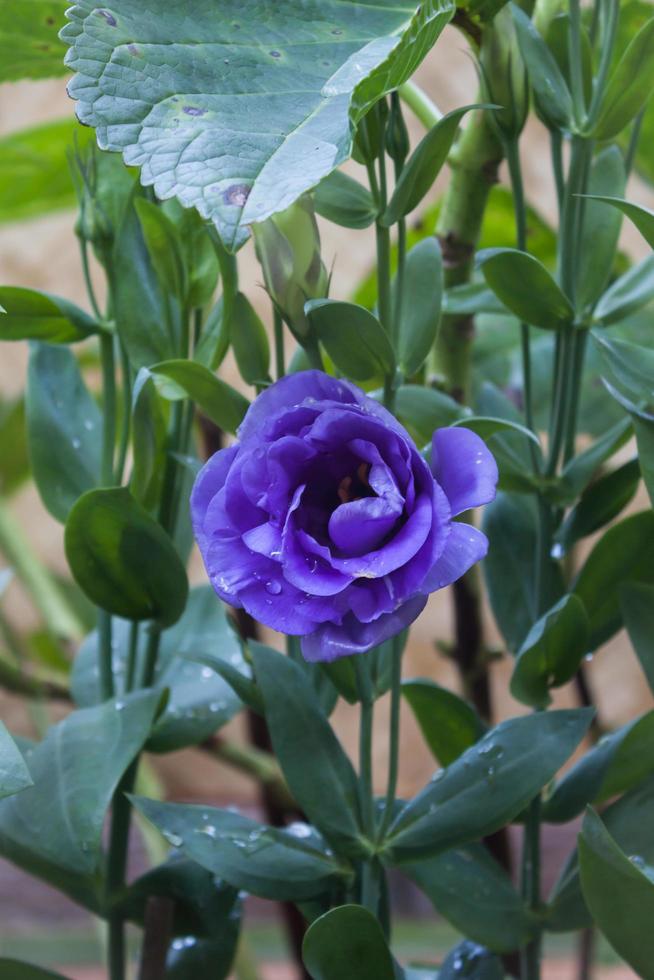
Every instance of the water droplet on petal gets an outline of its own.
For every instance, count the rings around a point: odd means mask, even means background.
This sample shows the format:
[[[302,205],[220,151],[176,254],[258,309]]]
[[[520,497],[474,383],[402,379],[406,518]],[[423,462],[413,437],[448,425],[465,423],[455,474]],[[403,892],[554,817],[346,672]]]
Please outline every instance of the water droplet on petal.
[[[282,590],[282,586],[278,581],[274,580],[270,580],[265,583],[265,588],[268,593],[272,595],[279,595]]]

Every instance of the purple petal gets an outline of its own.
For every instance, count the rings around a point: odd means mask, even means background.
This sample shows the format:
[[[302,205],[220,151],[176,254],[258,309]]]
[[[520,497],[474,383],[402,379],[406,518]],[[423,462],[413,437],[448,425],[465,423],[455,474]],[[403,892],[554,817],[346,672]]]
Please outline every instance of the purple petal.
[[[320,371],[310,370],[286,376],[262,392],[251,405],[238,431],[239,440],[244,443],[253,437],[259,439],[264,424],[285,409],[301,405],[307,398],[314,402],[320,400],[333,401],[344,404],[361,404],[366,400],[364,394],[355,386],[346,381],[333,378]]]
[[[425,592],[432,592],[442,588],[457,580],[477,562],[485,557],[488,549],[488,541],[485,535],[475,527],[454,520],[443,552],[429,572],[420,587]]]
[[[342,504],[333,512],[329,520],[329,536],[334,543],[345,555],[361,556],[373,549],[379,548],[396,523],[402,511],[402,505],[379,497],[367,497]]]
[[[296,587],[312,596],[332,596],[344,590],[352,581],[352,576],[334,569],[331,564],[331,556],[328,548],[320,544],[306,532],[296,524],[297,512],[305,487],[301,486],[296,492],[282,536],[282,564],[285,578]]]
[[[201,549],[204,548],[207,537],[204,527],[206,513],[212,499],[224,486],[228,472],[239,450],[239,446],[230,446],[214,454],[203,467],[197,477],[191,495],[190,502],[191,518],[195,536]]]
[[[497,465],[493,456],[482,439],[477,434],[462,426],[438,429],[433,435],[432,448],[432,473],[447,495],[454,516],[472,508],[488,503],[495,498],[498,475]]]
[[[393,611],[382,616],[370,623],[361,623],[352,615],[345,618],[341,626],[330,623],[326,623],[310,634],[302,637],[301,646],[304,658],[310,662],[332,661],[341,657],[365,652],[404,630],[420,615],[427,602],[426,596],[421,595],[413,597]]]

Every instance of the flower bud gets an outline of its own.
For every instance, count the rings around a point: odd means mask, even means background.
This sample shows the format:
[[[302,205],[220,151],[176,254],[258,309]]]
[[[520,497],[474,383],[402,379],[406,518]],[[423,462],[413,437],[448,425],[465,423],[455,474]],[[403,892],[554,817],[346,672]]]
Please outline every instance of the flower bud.
[[[529,103],[527,73],[518,44],[515,29],[509,7],[504,7],[495,17],[493,21],[484,32],[480,55],[480,66],[484,88],[490,101],[502,108],[491,111],[490,116],[502,139],[516,139],[524,127],[528,113]]]
[[[321,258],[319,233],[311,198],[306,194],[284,211],[253,227],[257,256],[263,271],[266,288],[273,302],[298,340],[302,341],[309,333],[309,323],[304,311],[304,305],[310,299],[323,298],[328,294],[329,276]]]
[[[398,94],[394,92],[391,98],[391,107],[385,135],[386,149],[392,159],[401,169],[409,153],[410,146],[408,130],[404,119]]]

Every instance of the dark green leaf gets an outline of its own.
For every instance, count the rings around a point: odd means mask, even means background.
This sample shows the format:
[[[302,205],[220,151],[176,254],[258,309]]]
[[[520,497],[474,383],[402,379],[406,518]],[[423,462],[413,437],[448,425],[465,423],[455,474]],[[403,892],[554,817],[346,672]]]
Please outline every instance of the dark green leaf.
[[[173,940],[166,961],[166,980],[192,980],[200,976],[210,977],[214,980],[228,980],[232,975],[232,967],[238,939],[239,923],[238,917],[228,917],[232,925],[234,933],[228,946],[224,938],[214,939],[197,939],[192,936],[181,937]]]
[[[601,201],[589,200],[584,207],[582,236],[579,248],[578,298],[580,308],[593,305],[602,294],[613,270],[621,225],[621,216],[613,209],[607,208]],[[623,155],[617,146],[610,146],[600,151],[594,159],[587,189],[592,196],[621,196],[624,192],[626,177]]]
[[[458,980],[462,976],[475,980],[503,980],[505,972],[501,961],[488,950],[468,940],[464,940],[455,947],[447,956],[438,974],[439,980]]]
[[[451,287],[444,292],[443,299],[443,314],[462,316],[475,315],[482,313],[509,314],[506,308],[484,282],[474,282]]]
[[[516,817],[551,779],[576,748],[587,729],[592,716],[592,710],[581,709],[570,711],[551,711],[509,720],[498,725],[448,767],[439,771],[431,782],[401,810],[390,829],[387,850],[388,858],[395,863],[441,852],[486,836]]]
[[[340,879],[345,880],[349,871],[330,854],[321,836],[306,824],[291,825],[288,829],[269,827],[236,812],[198,805],[172,804],[136,797],[135,805],[164,835],[168,841],[202,866],[219,875],[234,886],[265,898],[279,900],[303,900],[319,895]]]
[[[248,400],[233,388],[217,377],[207,368],[198,363],[181,359],[167,361],[152,366],[152,373],[160,393],[169,400],[178,400],[189,397],[196,403],[199,409],[219,427],[228,432],[235,432],[242,420],[249,406]]]
[[[76,711],[49,729],[45,740],[25,754],[35,784],[16,796],[0,801],[0,853],[29,872],[49,882],[90,907],[99,907],[101,882],[98,875],[102,860],[101,841],[107,810],[120,779],[146,740],[160,699],[158,691],[130,695],[123,701],[110,701],[95,707]]]
[[[235,296],[231,322],[231,342],[239,372],[244,381],[252,385],[258,385],[269,381],[270,352],[267,334],[263,323],[245,295],[240,292]]]
[[[304,962],[313,980],[342,980],[349,976],[362,980],[397,980],[393,960],[380,924],[376,918],[365,908],[355,905],[346,905],[332,909],[312,923],[304,938],[302,952]]]
[[[185,608],[188,590],[186,573],[172,541],[162,528],[125,488],[90,490],[74,506],[66,522],[65,541],[66,555],[74,577],[83,590],[94,603],[114,615],[136,621],[153,619],[163,626],[170,626],[178,620]]]
[[[645,674],[651,690],[654,691],[654,586],[632,583],[621,585],[620,590],[620,605],[624,622],[631,642]]]
[[[201,743],[231,719],[241,706],[241,701],[213,665],[225,663],[247,683],[249,672],[239,642],[227,619],[223,606],[209,585],[192,589],[185,611],[180,620],[162,635],[153,686],[161,692],[167,690],[169,694],[165,707],[155,724],[147,746],[150,751],[166,752]],[[71,692],[77,704],[86,707],[102,701],[99,679],[99,652],[97,632],[92,632],[79,649],[74,663],[71,680]],[[119,692],[123,694],[128,669],[131,623],[115,618],[113,625],[113,666]],[[143,663],[148,639],[147,631],[141,630],[137,649],[137,665]]]
[[[533,494],[537,487],[537,480],[533,474],[533,466],[531,456],[531,448],[527,440],[538,441],[534,434],[529,435],[522,423],[523,417],[509,397],[492,383],[485,381],[477,394],[476,403],[477,414],[472,416],[474,430],[484,437],[492,440],[491,448],[497,464],[499,473],[498,488],[502,490]]]
[[[573,115],[572,99],[565,80],[552,54],[527,14],[517,4],[512,4],[512,11],[522,57],[527,67],[530,82],[535,94],[540,113],[551,128],[568,128]]]
[[[212,652],[204,652],[192,656],[193,660],[206,666],[219,675],[245,705],[257,714],[264,715],[263,704],[260,692],[251,675],[250,668],[244,663],[239,662],[236,658],[222,656]],[[249,646],[260,646],[251,640]]]
[[[511,432],[518,433],[531,441],[540,448],[540,442],[536,434],[523,425],[509,419],[480,416],[470,416],[457,421],[454,425],[463,426],[470,429],[479,435],[484,441],[488,441],[496,434],[502,432]]]
[[[593,137],[600,140],[615,138],[639,112],[651,95],[654,84],[654,18],[651,18],[641,29],[631,41],[619,62],[612,72],[602,99],[598,121],[593,129]]]
[[[137,197],[134,202],[149,257],[163,293],[176,297],[181,304],[185,301],[187,289],[186,272],[182,255],[182,246],[175,225],[162,209],[150,201]]]
[[[574,677],[583,657],[588,651],[589,623],[583,604],[576,595],[567,595],[533,625],[519,651],[510,684],[511,692],[516,699],[535,708],[543,708],[551,704],[550,689],[562,686]]]
[[[98,332],[98,326],[94,320],[83,311],[65,299],[28,289],[4,286],[0,288],[0,307],[4,308],[5,313],[0,313],[0,340],[37,340],[52,343],[69,343],[83,340]]]
[[[454,693],[429,680],[417,679],[404,681],[402,685],[402,692],[410,705],[425,739],[435,759],[443,766],[448,766],[484,735],[487,729],[472,706]]]
[[[577,497],[589,483],[601,465],[609,459],[627,442],[631,435],[632,427],[630,420],[623,417],[585,450],[571,460],[564,466],[558,486],[555,490],[555,499],[568,503],[574,502]]]
[[[263,697],[266,717],[274,749],[292,793],[310,820],[330,838],[357,849],[359,836],[358,821],[358,782],[351,764],[320,708],[310,682],[299,666],[290,659],[260,645],[252,649],[255,676]],[[307,758],[312,760],[311,766],[306,766]]]
[[[436,389],[413,385],[401,385],[396,392],[396,413],[399,418],[415,437],[420,445],[430,443],[434,432],[438,428],[450,425],[470,411],[448,395]]]
[[[608,326],[620,321],[647,304],[654,300],[654,254],[630,269],[613,283],[602,297],[595,310],[595,319]]]
[[[409,378],[420,369],[433,345],[440,322],[443,286],[441,250],[436,238],[427,238],[415,246],[407,255],[403,286],[403,299],[399,324],[398,347],[398,361],[405,375]]]
[[[391,375],[395,372],[395,357],[388,336],[378,319],[365,308],[351,303],[329,300],[313,300],[306,304],[306,312],[312,325],[330,357],[338,368],[354,380],[365,381],[375,377]]]
[[[187,294],[188,304],[192,309],[204,307],[211,302],[216,288],[219,274],[219,263],[209,231],[210,226],[203,220],[195,209],[182,207],[177,200],[172,199],[163,203],[161,207],[176,227],[188,284]]]
[[[631,860],[620,849],[594,811],[589,810],[585,818],[579,844],[580,871],[583,893],[594,920],[620,955],[646,980],[654,978],[654,935],[650,926],[654,915],[654,869],[638,860]]]
[[[586,488],[578,502],[569,513],[555,536],[555,544],[561,551],[561,557],[579,540],[593,533],[613,520],[627,505],[634,497],[640,481],[640,469],[638,460],[634,459],[601,477]]]
[[[654,418],[644,416],[640,414],[633,414],[632,419],[638,450],[638,460],[643,479],[653,505],[654,505]]]
[[[26,420],[25,397],[21,394],[15,400],[0,400],[0,491],[5,498],[9,498],[28,478],[30,471],[30,464],[26,434]]]
[[[400,869],[427,895],[437,911],[442,915],[459,931],[496,952],[509,951],[523,945],[533,931],[535,923],[507,874],[482,844],[472,844],[467,847],[446,852],[436,857],[424,858],[415,863],[401,864]]]
[[[95,0],[83,0],[74,7],[62,36],[72,48],[67,61],[77,74],[70,87],[81,122],[97,127],[100,146],[123,153],[142,166],[142,178],[161,199],[174,195],[215,222],[227,247],[238,247],[246,238],[248,226],[284,209],[344,161],[351,151],[353,126],[381,96],[404,82],[415,70],[454,13],[450,0],[429,0],[417,10],[413,0],[386,1],[376,6],[345,0],[335,8],[307,10],[295,0],[277,0],[274,23],[262,17],[258,0],[232,0],[217,7],[197,0],[186,3],[183,12],[174,7],[162,10],[158,0],[149,0],[135,9],[130,0],[113,0],[110,13],[98,9]]]
[[[546,268],[534,257],[518,250],[497,248],[480,251],[477,257],[487,283],[501,301],[516,317],[525,322],[544,329],[559,330],[571,326],[574,320],[574,311],[569,301]]]
[[[447,158],[462,118],[468,111],[478,107],[470,105],[454,110],[439,120],[423,138],[404,165],[389,203],[381,219],[382,224],[390,227],[411,212],[420,202],[433,185]]]
[[[0,83],[22,79],[42,79],[66,74],[67,70],[64,64],[65,47],[60,42],[58,32],[63,23],[66,6],[65,0],[3,0],[0,16]]]
[[[38,966],[12,959],[4,958],[0,958],[0,969],[3,980],[67,980],[61,974],[50,971]]]
[[[199,341],[194,352],[194,359],[214,372],[221,365],[229,349],[230,337],[229,324],[223,316],[223,300],[221,296],[207,318]]]
[[[344,227],[355,229],[363,229],[368,227],[374,222],[376,215],[375,203],[369,190],[351,177],[337,169],[323,179],[314,190],[314,202],[316,212],[326,219]]]
[[[609,338],[603,331],[593,330],[591,336],[600,353],[603,361],[611,373],[624,388],[631,399],[644,401],[647,405],[654,400],[654,349],[619,339]]]
[[[100,482],[101,433],[102,420],[98,407],[86,388],[75,357],[69,350],[36,343],[31,349],[27,380],[26,413],[30,456],[34,479],[45,507],[58,520],[64,522],[79,496]]]
[[[490,547],[483,567],[493,614],[511,652],[518,651],[538,614],[533,584],[537,549],[538,519],[535,503],[525,495],[500,493],[494,502],[485,508],[483,528],[489,539]],[[548,566],[544,590],[547,604],[552,605],[561,597],[564,590],[560,570],[553,560]]]
[[[626,518],[609,529],[597,543],[581,569],[573,585],[573,590],[584,603],[589,617],[591,629],[590,650],[595,649],[608,640],[620,629],[622,622],[618,591],[619,586],[627,582],[654,583],[654,567],[651,556],[654,545],[654,512],[646,511]]]
[[[165,466],[165,461],[167,442],[167,420],[165,411],[149,371],[143,367],[138,374],[134,383],[132,398],[132,427],[133,467],[130,480],[130,488],[136,500],[148,509],[152,508],[159,499]]]
[[[611,196],[597,196],[596,200],[602,201],[617,208],[632,221],[651,247],[654,248],[654,212],[630,202]]]
[[[545,805],[544,815],[547,820],[559,823],[573,819],[590,803],[599,803],[632,788],[654,771],[654,712],[650,712],[603,737],[560,781]]]
[[[32,779],[23,758],[3,723],[0,721],[0,799],[16,794],[32,785]]]

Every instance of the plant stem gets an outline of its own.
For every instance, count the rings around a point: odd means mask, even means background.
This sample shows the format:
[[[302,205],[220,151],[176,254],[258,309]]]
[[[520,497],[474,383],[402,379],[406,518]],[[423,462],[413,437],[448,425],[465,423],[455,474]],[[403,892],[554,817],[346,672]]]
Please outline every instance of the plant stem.
[[[118,486],[122,481],[129,444],[131,425],[132,379],[129,358],[124,344],[119,341],[119,347],[121,367],[123,400],[123,413],[119,445],[118,457],[115,474],[115,481]]]
[[[125,681],[125,692],[133,691],[136,679],[136,675],[138,652],[139,630],[139,624],[136,622],[132,622],[130,628],[129,644],[126,668]]]
[[[371,840],[374,836],[374,804],[372,774],[372,741],[373,709],[374,705],[367,668],[362,658],[357,656],[355,660],[358,693],[360,701],[359,765],[360,787],[360,802],[363,825]]]
[[[100,349],[103,385],[103,438],[101,472],[101,481],[103,486],[109,487],[114,485],[114,458],[116,427],[116,388],[114,350],[114,339],[112,335],[104,333],[100,335]]]
[[[414,81],[406,81],[398,90],[401,99],[411,110],[427,130],[433,128],[443,117],[443,115],[435,104],[423,90]]]
[[[378,840],[382,840],[392,818],[397,789],[399,758],[401,689],[402,649],[400,637],[396,636],[392,641],[392,658],[391,699],[389,729],[389,766],[387,790],[383,814],[378,834]]]
[[[284,330],[283,319],[277,308],[273,306],[274,337],[275,359],[275,369],[277,381],[285,375],[285,363]]]
[[[525,828],[525,843],[523,853],[522,876],[522,894],[531,911],[538,912],[540,905],[540,834],[541,800],[539,795],[531,803],[528,810]],[[540,980],[541,939],[540,932],[534,939],[529,942],[522,952],[521,959],[521,974],[522,980]]]

